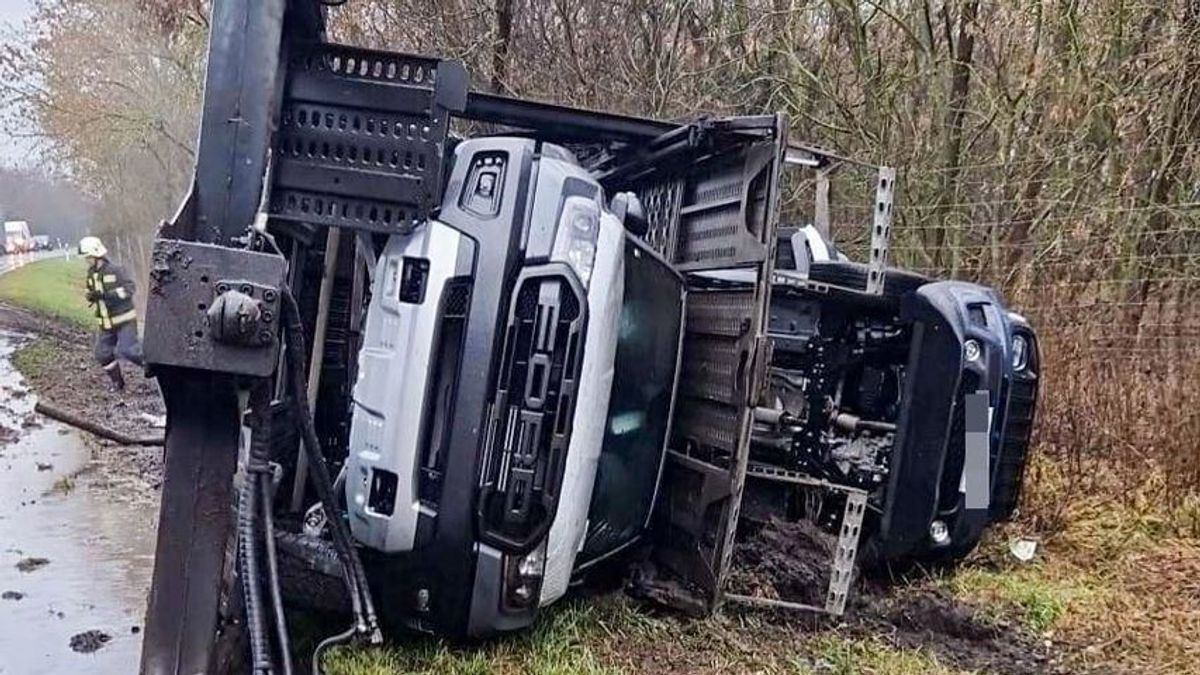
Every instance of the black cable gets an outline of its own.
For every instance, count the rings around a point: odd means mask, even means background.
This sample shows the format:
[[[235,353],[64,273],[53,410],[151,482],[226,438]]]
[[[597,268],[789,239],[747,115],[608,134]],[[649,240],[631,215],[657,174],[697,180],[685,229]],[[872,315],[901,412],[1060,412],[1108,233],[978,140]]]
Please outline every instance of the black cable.
[[[276,547],[274,536],[272,486],[272,476],[268,473],[262,473],[259,477],[262,496],[262,512],[267,562],[267,581],[271,596],[279,650],[284,675],[292,675],[293,669],[289,636],[284,612],[282,591],[280,587]]]
[[[282,295],[291,300],[291,305],[285,302],[285,355],[297,354],[297,359],[286,356],[284,381],[292,388],[299,416],[312,424],[310,411],[301,403],[307,401],[307,387],[303,372],[303,356],[306,352],[303,334],[303,327],[294,298],[289,289],[284,287]],[[352,603],[352,611],[361,633],[365,625],[361,604],[360,581],[345,562],[353,549],[349,539],[343,542],[335,535],[332,539],[343,568],[343,579]],[[262,230],[258,235],[277,255],[284,255],[273,235]],[[320,448],[319,440],[316,436],[314,423],[312,439],[305,435],[303,443],[307,456],[312,447]],[[294,309],[294,313],[288,314],[288,309]],[[309,444],[310,440],[314,441],[315,445]],[[321,454],[323,467],[325,460]]]
[[[331,537],[338,560],[341,564],[342,572],[342,582],[346,587],[346,592],[350,599],[350,611],[354,616],[354,624],[356,631],[363,633],[367,632],[366,620],[362,611],[362,596],[359,590],[359,580],[348,560],[349,555],[347,543],[337,536],[337,532],[330,527]],[[312,455],[308,453],[308,443],[304,442],[305,450],[308,461],[312,461]],[[326,521],[330,521],[330,516],[326,513]]]
[[[300,418],[302,434],[310,470],[310,475],[325,510],[335,545],[343,550],[343,564],[358,584],[358,599],[365,608],[366,616],[365,625],[361,614],[355,615],[360,632],[369,632],[372,643],[379,644],[382,640],[366,575],[333,492],[332,484],[311,413],[306,405],[307,391],[303,370],[303,360],[306,352],[298,304],[289,289],[283,288],[282,294],[287,332],[287,358],[294,397]]]
[[[327,469],[312,417],[307,405],[307,389],[303,370],[306,351],[299,309],[290,289],[284,288],[282,292],[284,323],[286,331],[286,370],[298,416],[301,422],[302,442],[310,467],[309,477],[316,487],[326,513],[333,542],[343,568],[343,577],[350,595],[354,614],[354,621],[350,628],[319,643],[313,654],[312,669],[314,675],[321,675],[320,661],[323,651],[333,644],[344,643],[355,635],[368,631],[362,612],[362,595],[356,563],[358,559],[345,527],[337,502],[333,497]]]
[[[239,570],[241,577],[248,634],[252,659],[252,669],[253,673],[270,672],[272,667],[268,640],[264,624],[262,591],[259,581],[259,565],[255,521],[257,514],[258,481],[253,466],[253,441],[251,449],[247,454],[247,463],[240,491],[237,519],[239,550]]]
[[[341,532],[330,524],[332,541],[342,569],[343,578],[351,603],[356,628],[357,632],[367,632],[357,575],[349,561],[349,550],[351,545],[340,537]],[[299,417],[306,417],[308,411],[303,402],[307,400],[304,391],[301,359],[293,359],[289,357],[286,362],[294,398],[301,403],[297,406]],[[296,340],[290,337],[295,330],[289,327],[289,343],[287,349],[289,355],[294,352],[300,354],[304,353],[303,339]],[[304,433],[302,443],[309,463],[314,462],[308,435]],[[331,517],[327,512],[327,522],[331,522],[336,515]],[[311,473],[310,478],[315,482],[319,479]],[[323,456],[318,458],[323,467],[324,463]],[[298,376],[292,376],[297,372],[302,373]]]
[[[344,632],[329,637],[319,643],[314,651],[312,661],[312,675],[324,675],[320,666],[322,653],[328,648],[337,644],[344,644],[352,638],[356,631],[356,627],[352,626]]]
[[[253,391],[251,404],[253,428],[246,461],[246,480],[256,482],[261,513],[264,544],[266,555],[266,582],[270,592],[279,649],[284,675],[293,675],[290,643],[283,606],[283,600],[279,582],[278,560],[274,536],[272,472],[270,465],[273,419],[269,386],[263,382]]]
[[[286,346],[285,359],[285,380],[290,382],[295,406],[302,423],[303,444],[311,470],[310,478],[315,485],[330,523],[332,539],[343,569],[343,579],[351,600],[354,622],[347,630],[329,637],[319,643],[313,653],[312,669],[313,675],[321,675],[321,654],[332,645],[344,643],[357,634],[370,629],[372,642],[378,643],[382,640],[365,574],[335,499],[314,421],[307,405],[307,387],[304,375],[304,358],[306,350],[300,312],[294,296],[286,286],[281,294],[283,298]],[[283,612],[273,528],[270,474],[263,473],[262,477],[268,570],[280,647],[283,657],[284,675],[292,675],[292,667],[286,620]],[[273,237],[263,232],[267,241],[277,253],[281,253]],[[367,608],[367,622],[363,616],[364,600]]]
[[[285,290],[283,294],[287,345],[286,354],[287,377],[291,388],[297,415],[301,419],[302,443],[309,465],[316,464],[322,471],[317,473],[318,469],[313,468],[309,475],[317,488],[319,497],[326,506],[332,493],[331,487],[326,491],[320,478],[322,472],[326,477],[325,460],[316,436],[315,425],[306,404],[307,392],[303,370],[306,351],[298,309],[290,292]],[[332,516],[325,505],[333,543],[343,570],[343,578],[349,594],[358,632],[366,632],[366,623],[363,613],[358,577],[349,561],[352,545],[347,537],[343,538],[343,531],[333,524],[338,517],[335,510]],[[311,439],[308,432],[311,425],[312,429]]]

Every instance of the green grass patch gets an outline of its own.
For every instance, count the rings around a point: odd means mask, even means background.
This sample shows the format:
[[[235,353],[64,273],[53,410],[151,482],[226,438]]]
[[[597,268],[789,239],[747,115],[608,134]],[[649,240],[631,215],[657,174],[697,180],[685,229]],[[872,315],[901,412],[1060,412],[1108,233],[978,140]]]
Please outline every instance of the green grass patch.
[[[327,675],[364,675],[431,674],[470,675],[497,673],[540,675],[604,675],[623,671],[604,665],[590,645],[591,638],[599,636],[603,630],[599,609],[582,603],[572,603],[548,611],[530,631],[489,641],[478,646],[457,646],[441,640],[415,638],[377,649],[348,647],[334,649],[325,657],[323,665]]]
[[[829,673],[836,675],[949,675],[961,672],[942,663],[932,654],[920,649],[900,649],[874,639],[855,639],[834,635],[826,635],[816,638],[811,646],[815,663],[811,665],[798,663],[796,673]]]
[[[20,346],[13,354],[11,358],[14,367],[28,380],[35,379],[56,363],[62,357],[60,348],[50,339],[45,337],[38,337]]]
[[[477,645],[457,645],[437,639],[407,639],[380,649],[359,646],[337,648],[329,653],[323,663],[327,675],[384,675],[448,673],[452,675],[597,675],[650,672],[753,673],[764,675],[927,675],[951,675],[962,672],[942,662],[929,650],[894,647],[881,640],[855,638],[828,632],[809,633],[797,628],[760,622],[753,617],[711,617],[704,619],[683,619],[659,616],[641,609],[626,597],[617,595],[581,599],[547,609],[530,631],[500,637]]]
[[[44,316],[73,324],[82,328],[91,328],[95,325],[94,314],[85,301],[85,289],[86,263],[81,257],[70,259],[53,259],[30,263],[0,276],[0,300]]]
[[[1040,563],[998,571],[975,568],[963,568],[948,579],[949,588],[957,597],[981,603],[987,608],[1015,610],[1017,617],[1032,631],[1041,634],[1054,629],[1069,611],[1085,611],[1099,606],[1107,591],[1107,584],[1100,577],[1062,574],[1058,571],[1051,571]]]

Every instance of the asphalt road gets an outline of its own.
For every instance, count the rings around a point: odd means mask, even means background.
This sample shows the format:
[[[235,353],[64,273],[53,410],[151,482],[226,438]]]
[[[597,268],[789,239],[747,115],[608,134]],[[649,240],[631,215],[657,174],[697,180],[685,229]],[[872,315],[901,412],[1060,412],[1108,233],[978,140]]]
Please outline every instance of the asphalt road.
[[[56,250],[52,251],[44,251],[21,254],[5,255],[0,256],[0,274],[8,272],[30,263],[41,260],[62,257],[69,253],[65,250]]]

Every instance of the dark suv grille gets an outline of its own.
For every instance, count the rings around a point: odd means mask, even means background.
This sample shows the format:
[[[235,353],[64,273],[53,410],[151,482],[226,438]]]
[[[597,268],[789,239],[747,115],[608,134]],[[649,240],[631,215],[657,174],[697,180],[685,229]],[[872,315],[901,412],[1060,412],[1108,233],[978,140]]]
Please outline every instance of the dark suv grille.
[[[549,528],[557,502],[571,426],[578,383],[585,312],[580,293],[563,276],[555,275],[527,276],[519,280],[507,326],[504,350],[490,412],[479,503],[480,539],[508,552],[522,552],[533,548]]]
[[[938,510],[942,513],[948,513],[957,508],[960,496],[960,483],[966,456],[966,394],[977,392],[980,386],[980,378],[975,372],[965,371],[957,394],[950,434],[947,440],[948,448],[943,465],[941,483],[939,491]]]
[[[1020,373],[1013,378],[1006,406],[1006,417],[992,502],[992,519],[1004,520],[1010,517],[1017,505],[1032,433],[1038,386],[1037,375],[1030,373]]]

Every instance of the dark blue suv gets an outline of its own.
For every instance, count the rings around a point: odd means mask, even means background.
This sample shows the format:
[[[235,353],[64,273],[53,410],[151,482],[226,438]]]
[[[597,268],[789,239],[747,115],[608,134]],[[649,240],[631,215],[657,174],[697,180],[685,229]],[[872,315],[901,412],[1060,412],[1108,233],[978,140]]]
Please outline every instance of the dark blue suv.
[[[1008,310],[995,290],[972,283],[933,280],[901,269],[886,269],[882,293],[866,293],[868,266],[847,260],[814,227],[780,228],[768,330],[773,344],[767,393],[757,412],[749,478],[764,474],[764,466],[851,489],[865,496],[861,563],[868,564],[959,560],[975,547],[987,525],[1010,518],[1017,506],[1028,453],[1038,387],[1040,367],[1036,335],[1024,318]],[[782,510],[813,509],[811,501],[751,499],[746,514],[753,517],[755,504],[784,504]],[[747,494],[773,487],[750,479]],[[831,515],[824,521],[833,529],[841,524]],[[781,514],[759,508],[762,517]]]

